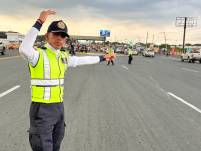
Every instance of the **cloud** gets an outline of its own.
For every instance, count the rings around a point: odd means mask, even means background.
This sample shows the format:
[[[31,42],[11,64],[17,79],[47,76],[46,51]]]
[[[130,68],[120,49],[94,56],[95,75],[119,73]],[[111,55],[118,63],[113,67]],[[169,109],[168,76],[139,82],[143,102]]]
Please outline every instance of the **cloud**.
[[[70,32],[74,33],[85,34],[93,34],[97,33],[99,29],[104,28],[110,29],[114,34],[123,36],[122,38],[126,36],[130,38],[134,36],[141,37],[145,36],[147,31],[151,31],[152,33],[171,30],[176,30],[175,23],[175,18],[178,16],[192,16],[199,17],[199,14],[201,14],[201,1],[195,0],[190,0],[186,1],[180,0],[72,0],[74,1],[66,0],[44,0],[40,1],[36,0],[12,0],[14,1],[1,0],[0,11],[1,16],[9,16],[9,24],[13,18],[14,22],[21,22],[25,29],[25,23],[28,22],[30,26],[33,21],[37,18],[41,10],[51,8],[55,9],[57,11],[57,15],[54,17],[50,17],[49,22],[56,18],[63,19],[70,25]],[[18,26],[21,23],[17,23]]]
[[[200,6],[201,6],[201,2],[194,0],[185,1],[181,0],[151,0],[153,1],[147,0],[89,0],[72,0],[74,1],[66,0],[44,0],[40,1],[32,0],[16,0],[11,2],[3,0],[0,7],[0,12],[6,14],[10,14],[29,15],[28,11],[29,12],[36,12],[36,11],[48,8],[53,8],[57,10],[66,16],[71,15],[74,17],[79,18],[80,14],[85,10],[85,15],[90,17],[93,16],[97,18],[109,18],[119,20],[125,20],[144,21],[151,22],[160,21],[164,22],[168,20],[174,19],[176,16],[181,15],[191,16],[196,14],[201,13]]]

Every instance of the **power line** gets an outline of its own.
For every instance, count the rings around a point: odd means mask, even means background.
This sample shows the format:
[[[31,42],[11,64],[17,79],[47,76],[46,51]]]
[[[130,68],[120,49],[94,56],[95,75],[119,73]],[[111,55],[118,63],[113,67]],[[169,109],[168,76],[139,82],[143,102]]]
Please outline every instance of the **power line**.
[[[197,18],[195,17],[176,17],[176,22],[175,23],[176,27],[184,27],[183,40],[183,53],[185,50],[185,44],[186,32],[186,28],[191,28],[197,26]]]

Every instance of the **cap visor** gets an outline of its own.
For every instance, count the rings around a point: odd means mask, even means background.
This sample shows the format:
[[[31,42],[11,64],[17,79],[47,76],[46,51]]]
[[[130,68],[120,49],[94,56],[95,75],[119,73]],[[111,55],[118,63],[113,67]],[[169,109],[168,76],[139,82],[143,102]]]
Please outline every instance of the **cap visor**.
[[[70,38],[70,37],[66,32],[62,31],[50,31],[53,33],[61,33],[65,34],[66,37]]]

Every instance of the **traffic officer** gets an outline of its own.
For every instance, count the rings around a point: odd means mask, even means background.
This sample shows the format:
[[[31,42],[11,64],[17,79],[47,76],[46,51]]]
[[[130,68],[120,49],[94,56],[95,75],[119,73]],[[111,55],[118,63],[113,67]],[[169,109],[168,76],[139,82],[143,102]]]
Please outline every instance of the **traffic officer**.
[[[107,65],[111,65],[110,64],[111,61],[112,65],[114,65],[114,61],[115,55],[114,50],[111,45],[110,47],[109,45],[108,51],[109,52],[107,52],[110,57],[110,59],[108,61]]]
[[[64,79],[65,71],[70,67],[75,67],[79,65],[90,64],[94,64],[109,59],[105,56],[89,56],[81,57],[71,56],[66,52],[61,49],[65,44],[67,36],[69,38],[67,26],[62,20],[58,21],[53,21],[49,26],[47,32],[45,36],[47,42],[44,47],[35,50],[33,47],[37,36],[43,24],[46,20],[49,15],[54,15],[56,12],[52,10],[46,10],[41,12],[39,17],[33,26],[29,31],[25,37],[20,47],[19,51],[22,56],[28,61],[31,80],[31,85],[32,101],[30,109],[30,123],[29,140],[31,147],[33,151],[60,151],[60,145],[63,139],[65,130],[64,115],[63,95],[64,85]]]
[[[128,51],[128,64],[132,64],[133,57],[133,53],[132,48],[131,46]]]

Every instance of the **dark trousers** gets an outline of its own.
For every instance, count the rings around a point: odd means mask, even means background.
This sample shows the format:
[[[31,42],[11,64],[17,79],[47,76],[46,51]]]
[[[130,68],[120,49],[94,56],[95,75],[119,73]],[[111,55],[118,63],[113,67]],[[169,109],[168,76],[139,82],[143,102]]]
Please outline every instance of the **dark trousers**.
[[[50,104],[38,103],[33,102],[31,103],[30,112],[30,125],[29,140],[31,147],[33,151],[59,151],[61,143],[64,137],[65,130],[64,115],[64,107],[63,103],[54,103]]]
[[[108,61],[107,65],[111,64],[110,63],[111,61],[112,64],[113,65],[114,65],[114,61],[112,60],[111,60],[109,61]]]
[[[133,59],[132,55],[129,55],[128,60],[128,64],[131,64]]]

